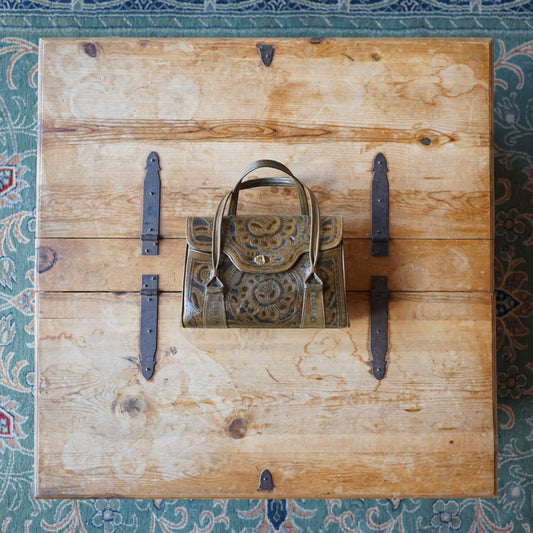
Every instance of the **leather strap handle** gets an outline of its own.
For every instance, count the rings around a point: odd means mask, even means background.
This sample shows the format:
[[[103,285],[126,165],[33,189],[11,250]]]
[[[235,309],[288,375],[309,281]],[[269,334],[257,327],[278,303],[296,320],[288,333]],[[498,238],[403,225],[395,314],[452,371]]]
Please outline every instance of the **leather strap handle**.
[[[235,197],[235,192],[243,188],[250,188],[263,185],[265,179],[250,180],[250,187],[243,186],[243,180],[248,174],[259,168],[268,167],[283,171],[290,176],[294,185],[304,191],[306,198],[306,205],[308,213],[310,208],[310,230],[309,247],[310,269],[305,281],[304,308],[302,315],[302,327],[324,327],[324,310],[322,292],[322,283],[316,271],[316,266],[320,244],[320,215],[318,203],[313,192],[294,176],[290,170],[280,163],[270,160],[259,160],[249,166],[237,183],[232,191],[226,193],[218,205],[213,224],[211,258],[212,256],[212,268],[209,280],[206,285],[203,315],[204,327],[226,327],[224,304],[224,287],[219,275],[219,269],[222,246],[222,223],[226,206]],[[283,180],[283,178],[265,178],[270,185],[270,180]],[[306,308],[313,306],[313,313],[306,312]],[[311,321],[306,320],[309,316],[313,317]]]
[[[253,188],[275,186],[283,186],[296,187],[300,205],[301,215],[309,215],[309,211],[305,189],[301,185],[290,178],[282,177],[270,177],[268,178],[257,178],[247,181],[241,181],[234,187],[232,196],[228,210],[228,215],[232,216],[236,215],[239,191]]]
[[[235,186],[233,190],[227,193],[219,203],[215,216],[213,224],[212,251],[212,274],[211,278],[218,278],[218,270],[222,246],[222,221],[225,209],[229,201],[233,199],[235,190],[239,188],[243,183],[244,178],[250,173],[257,169],[266,167],[281,170],[289,174],[296,185],[302,188],[306,195],[307,205],[311,207],[311,222],[310,233],[309,252],[311,267],[310,276],[316,273],[315,269],[319,251],[320,241],[320,215],[318,203],[313,192],[292,174],[290,170],[282,164],[272,160],[260,160],[251,164],[245,171]],[[250,180],[251,183],[256,180]]]
[[[287,174],[288,178],[298,190],[300,199],[300,205],[303,206],[302,198],[306,196],[307,188],[291,171],[288,167],[278,161],[267,159],[261,159],[250,164],[245,170],[233,189],[231,194],[235,196],[234,207],[235,211],[231,210],[228,214],[235,214],[237,205],[238,191],[245,187],[245,179],[248,175],[256,170],[263,168],[268,168],[277,170]],[[309,211],[307,207],[302,207],[302,214],[308,215]],[[250,183],[254,183],[255,180],[251,180]],[[306,200],[306,206],[309,204]],[[286,182],[282,184],[286,186]],[[258,184],[254,186],[262,186]]]

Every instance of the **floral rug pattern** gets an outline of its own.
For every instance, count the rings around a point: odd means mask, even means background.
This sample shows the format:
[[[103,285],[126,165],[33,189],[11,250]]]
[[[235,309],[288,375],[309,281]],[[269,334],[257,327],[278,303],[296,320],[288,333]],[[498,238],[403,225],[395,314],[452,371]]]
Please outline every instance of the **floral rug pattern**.
[[[193,532],[324,532],[328,531],[402,533],[529,533],[533,532],[533,210],[533,2],[529,0],[29,0],[0,0],[0,532],[5,533],[30,533],[48,531],[63,533],[126,532],[152,533]],[[33,500],[34,294],[35,179],[37,151],[37,48],[39,36],[146,36],[163,34],[167,36],[255,36],[273,34],[288,36],[485,36],[494,38],[495,228],[495,261],[498,422],[498,498],[439,499],[325,500]]]

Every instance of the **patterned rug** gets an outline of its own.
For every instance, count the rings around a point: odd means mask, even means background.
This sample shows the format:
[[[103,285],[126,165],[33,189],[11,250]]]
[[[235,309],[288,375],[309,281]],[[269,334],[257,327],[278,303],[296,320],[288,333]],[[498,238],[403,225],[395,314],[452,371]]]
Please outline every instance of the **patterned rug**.
[[[312,532],[329,531],[403,533],[427,532],[510,533],[531,533],[533,526],[533,315],[533,204],[533,0],[0,0],[0,527],[2,533],[53,532],[237,532],[259,531]],[[304,36],[309,37],[354,36],[479,36],[495,38],[495,190],[497,357],[498,426],[498,497],[493,499],[274,500],[85,500],[37,501],[32,498],[33,461],[34,317],[34,267],[37,75],[37,44],[40,36],[208,36]]]

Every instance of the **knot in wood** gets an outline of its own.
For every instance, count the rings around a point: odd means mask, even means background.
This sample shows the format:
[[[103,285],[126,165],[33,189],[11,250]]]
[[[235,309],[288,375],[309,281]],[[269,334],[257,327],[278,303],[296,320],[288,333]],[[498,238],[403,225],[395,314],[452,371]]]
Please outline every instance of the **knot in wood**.
[[[241,439],[245,436],[247,429],[248,423],[246,419],[240,418],[236,418],[238,419],[233,420],[229,426],[229,432],[232,438],[237,439]]]

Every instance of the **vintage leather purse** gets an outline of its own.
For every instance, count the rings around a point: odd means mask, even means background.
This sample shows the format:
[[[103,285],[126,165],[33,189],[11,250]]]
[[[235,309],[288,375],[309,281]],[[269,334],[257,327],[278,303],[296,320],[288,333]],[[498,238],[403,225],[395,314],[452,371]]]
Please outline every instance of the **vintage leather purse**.
[[[265,328],[340,328],[349,326],[346,304],[342,231],[342,216],[320,216],[318,204],[314,193],[295,177],[287,167],[273,160],[260,160],[251,164],[232,190],[222,198],[214,217],[188,217],[186,225],[187,246],[185,259],[182,310],[182,323],[184,327],[208,328],[242,327]],[[239,190],[273,185],[296,187],[300,203],[301,214],[289,215],[262,214],[237,216],[236,212]],[[246,176],[255,170],[267,167],[283,172],[290,177],[260,178],[243,181]],[[229,202],[228,216],[223,215]]]

